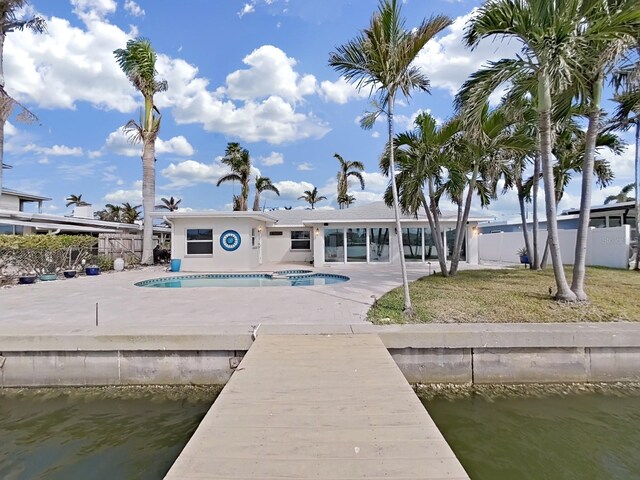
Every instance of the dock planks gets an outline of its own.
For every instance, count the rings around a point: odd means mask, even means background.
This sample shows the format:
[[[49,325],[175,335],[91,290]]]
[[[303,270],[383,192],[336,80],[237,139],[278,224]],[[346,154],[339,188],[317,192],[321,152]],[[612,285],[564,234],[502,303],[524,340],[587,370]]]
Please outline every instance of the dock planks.
[[[166,476],[167,480],[194,479],[320,479],[324,480],[369,479],[469,479],[463,468],[377,335],[260,335]]]

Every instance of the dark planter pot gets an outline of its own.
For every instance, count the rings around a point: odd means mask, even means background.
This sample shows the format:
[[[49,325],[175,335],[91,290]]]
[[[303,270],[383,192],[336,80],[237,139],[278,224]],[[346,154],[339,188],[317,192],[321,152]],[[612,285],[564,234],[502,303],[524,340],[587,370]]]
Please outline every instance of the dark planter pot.
[[[63,272],[64,277],[68,279],[76,277],[77,273],[77,271],[75,270],[68,270]]]
[[[520,257],[520,263],[525,264],[525,265],[530,263],[528,255],[523,255],[521,256]]]
[[[57,274],[55,273],[48,273],[40,275],[40,280],[43,281],[53,281],[57,279]]]
[[[86,267],[85,270],[85,274],[88,276],[95,276],[100,274],[100,268],[98,267]]]
[[[24,285],[31,284],[35,283],[37,277],[35,276],[20,276],[18,280],[18,283]]]

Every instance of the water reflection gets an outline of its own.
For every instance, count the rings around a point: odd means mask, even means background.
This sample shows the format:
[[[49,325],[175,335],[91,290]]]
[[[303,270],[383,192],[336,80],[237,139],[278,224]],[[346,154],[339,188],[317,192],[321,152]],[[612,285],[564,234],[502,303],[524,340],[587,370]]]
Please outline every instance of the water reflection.
[[[584,385],[580,386],[444,387],[419,388],[418,392],[427,409],[469,474],[474,479],[504,480],[549,479],[640,479],[640,456],[637,449],[640,444],[640,387],[636,385]]]
[[[138,388],[121,388],[111,387],[99,389],[12,389],[0,390],[0,478],[7,479],[156,479],[162,478],[184,446],[219,392],[219,388],[176,387]]]

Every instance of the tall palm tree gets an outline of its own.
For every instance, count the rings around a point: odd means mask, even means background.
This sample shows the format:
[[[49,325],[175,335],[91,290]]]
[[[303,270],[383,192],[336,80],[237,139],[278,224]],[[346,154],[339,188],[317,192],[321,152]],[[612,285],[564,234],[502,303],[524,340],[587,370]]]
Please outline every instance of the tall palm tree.
[[[378,115],[383,114],[387,115],[389,155],[390,159],[389,168],[396,228],[401,233],[400,212],[397,187],[395,181],[395,164],[393,143],[394,135],[394,110],[396,97],[400,94],[408,98],[414,90],[428,91],[429,81],[419,68],[412,63],[427,42],[453,22],[447,16],[434,16],[422,22],[417,28],[407,30],[401,14],[401,8],[398,0],[381,0],[377,11],[372,17],[369,27],[363,30],[359,35],[330,54],[329,65],[342,74],[347,81],[355,83],[358,89],[367,88],[377,93],[376,111],[364,117],[361,125],[366,128],[372,127]],[[411,300],[404,256],[400,254],[400,260],[404,292],[404,314],[409,317],[414,315]],[[398,235],[399,252],[404,252],[402,235]]]
[[[358,179],[362,190],[365,190],[365,182],[361,172],[364,172],[364,166],[362,162],[358,161],[346,161],[342,156],[335,152],[334,157],[340,162],[340,167],[337,176],[337,201],[340,209],[346,208],[345,202],[348,195],[349,177],[354,177]]]
[[[122,203],[121,212],[121,222],[126,223],[132,224],[139,220],[141,215],[139,210],[143,205],[132,205],[128,202]]]
[[[619,129],[628,129],[635,126],[635,188],[636,192],[640,191],[640,59],[640,39],[636,49],[636,62],[630,62],[622,67],[614,76],[614,83],[617,93],[613,99],[618,103],[613,119],[613,127]],[[638,225],[640,222],[640,195],[636,193],[635,198],[636,238],[640,238]],[[636,258],[634,270],[640,270],[640,252],[639,241],[636,240]]]
[[[260,194],[265,191],[270,191],[274,193],[279,196],[280,194],[278,188],[274,185],[269,177],[257,177],[255,184],[255,194],[253,206],[253,211],[260,211]]]
[[[601,101],[604,79],[609,75],[623,55],[638,42],[640,28],[640,3],[636,0],[601,0],[597,2],[585,2],[584,18],[580,26],[583,39],[587,44],[583,57],[586,61],[580,75],[585,77],[576,81],[578,95],[582,98],[582,102],[588,110],[588,124],[585,142],[586,146],[584,157],[579,220],[575,249],[575,256],[571,288],[579,301],[587,301],[587,295],[585,290],[587,238],[589,229],[592,183],[596,151],[596,143],[600,129]]]
[[[303,195],[297,198],[299,200],[303,200],[310,204],[312,210],[315,209],[315,204],[322,200],[326,200],[328,198],[318,194],[318,190],[316,186],[311,190],[305,190]]]
[[[618,194],[614,195],[607,196],[605,200],[604,199],[604,204],[628,202],[631,201],[635,201],[635,196],[628,195],[635,190],[635,183],[631,183],[626,185],[622,188]]]
[[[156,206],[155,208],[161,210],[167,210],[171,212],[175,211],[179,209],[179,205],[182,200],[180,199],[176,199],[172,196],[168,199],[163,197],[161,200],[162,203]]]
[[[6,34],[18,30],[28,29],[38,33],[43,33],[47,30],[45,21],[42,17],[38,16],[27,18],[17,18],[18,12],[23,12],[28,3],[27,0],[4,0],[0,2],[0,196],[2,192],[3,180],[3,169],[7,167],[3,162],[4,152],[4,130],[6,122],[16,106],[21,108],[22,112],[18,116],[19,120],[29,123],[33,122],[37,120],[36,116],[6,93],[3,62],[4,45]]]
[[[67,201],[66,206],[67,207],[72,206],[70,205],[81,206],[85,206],[89,205],[88,203],[82,200],[82,194],[78,195],[70,194],[65,200]]]
[[[551,117],[554,97],[568,91],[573,84],[576,72],[580,72],[584,67],[581,45],[577,40],[583,16],[581,9],[582,0],[495,0],[484,4],[470,21],[465,34],[465,42],[472,48],[476,47],[482,39],[495,36],[501,38],[514,39],[521,44],[522,52],[515,58],[490,62],[467,80],[456,98],[456,106],[464,115],[477,123],[481,111],[489,95],[504,83],[523,76],[535,77],[537,90],[538,128],[547,220],[548,238],[557,288],[556,299],[563,301],[576,301],[577,297],[568,285],[561,258],[557,222],[553,175]]]
[[[250,184],[251,168],[251,162],[248,150],[241,147],[239,143],[235,142],[229,142],[226,148],[225,154],[221,161],[225,165],[229,167],[231,173],[224,176],[218,180],[216,185],[219,186],[224,183],[238,181],[241,186],[241,194],[236,198],[234,194],[234,210],[244,211],[248,211],[248,201]]]
[[[156,62],[156,54],[148,40],[144,39],[132,39],[127,42],[125,49],[118,49],[113,52],[118,64],[136,89],[141,93],[144,99],[144,110],[141,114],[138,124],[132,119],[122,128],[132,143],[142,143],[143,149],[142,156],[143,178],[143,204],[144,218],[142,264],[153,264],[153,219],[151,214],[154,209],[155,197],[155,143],[159,133],[161,121],[161,115],[154,103],[154,94],[168,90],[167,81],[157,79]]]

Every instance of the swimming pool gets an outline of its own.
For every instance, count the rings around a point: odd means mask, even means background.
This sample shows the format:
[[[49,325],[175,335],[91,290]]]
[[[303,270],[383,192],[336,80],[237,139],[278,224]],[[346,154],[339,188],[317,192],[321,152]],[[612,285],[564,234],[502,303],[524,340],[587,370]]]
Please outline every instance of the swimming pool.
[[[266,287],[289,286],[314,286],[327,285],[345,282],[349,280],[348,276],[319,273],[313,273],[307,270],[285,270],[272,273],[246,274],[200,274],[152,279],[134,283],[139,287],[164,288],[186,288],[209,287]]]

